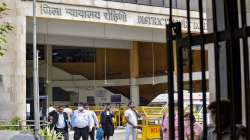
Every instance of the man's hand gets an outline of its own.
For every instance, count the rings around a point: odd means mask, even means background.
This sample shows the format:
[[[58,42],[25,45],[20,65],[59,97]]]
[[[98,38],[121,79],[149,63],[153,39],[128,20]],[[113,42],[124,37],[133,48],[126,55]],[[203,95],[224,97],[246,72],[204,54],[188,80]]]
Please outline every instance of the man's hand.
[[[138,126],[133,126],[133,128],[141,128]]]
[[[95,127],[96,129],[99,128],[99,125],[96,125]]]
[[[89,127],[89,132],[92,132],[93,127]]]
[[[51,124],[53,121],[53,117],[51,116],[50,115],[48,120]]]

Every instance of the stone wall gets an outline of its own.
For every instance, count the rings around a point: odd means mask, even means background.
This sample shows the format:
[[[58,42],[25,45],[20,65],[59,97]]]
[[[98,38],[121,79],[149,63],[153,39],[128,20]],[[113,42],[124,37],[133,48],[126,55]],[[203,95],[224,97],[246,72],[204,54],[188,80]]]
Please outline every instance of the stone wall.
[[[10,10],[3,20],[1,19],[4,22],[9,22],[13,27],[14,25],[14,30],[9,33],[8,36],[7,50],[4,56],[0,58],[0,75],[2,75],[2,85],[0,91],[0,119],[10,119],[16,116],[20,117],[22,119],[26,119],[26,61],[26,18],[23,13],[23,9],[20,6],[20,0],[3,0],[0,2],[4,2],[9,6]]]

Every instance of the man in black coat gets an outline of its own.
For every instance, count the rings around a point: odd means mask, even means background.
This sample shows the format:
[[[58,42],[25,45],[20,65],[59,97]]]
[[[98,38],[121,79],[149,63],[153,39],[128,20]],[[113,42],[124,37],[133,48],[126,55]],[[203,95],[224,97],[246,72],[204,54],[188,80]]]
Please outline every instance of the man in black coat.
[[[55,130],[57,133],[61,133],[64,137],[64,140],[69,140],[68,130],[69,126],[68,122],[69,122],[67,113],[62,111],[64,111],[64,110],[63,106],[59,106],[61,107],[58,107],[57,111],[54,111],[49,114],[50,118],[51,125]]]

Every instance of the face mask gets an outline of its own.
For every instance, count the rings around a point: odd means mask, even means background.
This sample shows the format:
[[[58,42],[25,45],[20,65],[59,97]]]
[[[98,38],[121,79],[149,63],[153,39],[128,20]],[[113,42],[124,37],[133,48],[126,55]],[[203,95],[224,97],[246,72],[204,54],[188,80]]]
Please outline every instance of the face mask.
[[[78,110],[83,110],[83,107],[82,106],[78,106]]]
[[[106,111],[106,115],[110,115],[110,112],[108,111]]]

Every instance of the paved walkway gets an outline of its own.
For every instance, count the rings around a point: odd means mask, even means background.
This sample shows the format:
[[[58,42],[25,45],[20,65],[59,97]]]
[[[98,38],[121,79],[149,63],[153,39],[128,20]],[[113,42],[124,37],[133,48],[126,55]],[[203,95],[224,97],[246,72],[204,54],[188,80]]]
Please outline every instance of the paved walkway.
[[[16,131],[0,131],[0,140],[35,140],[34,136],[26,134],[20,134],[20,132]],[[115,135],[111,137],[110,140],[124,140],[125,138],[125,129],[116,129],[114,134]],[[74,132],[72,131],[70,131],[70,136],[69,134],[70,140],[73,140],[73,136]]]
[[[0,131],[0,140],[35,140],[34,136],[32,135],[24,134],[20,134],[20,132],[16,131]]]
[[[115,136],[110,137],[110,140],[125,140],[125,129],[116,129],[114,135]],[[69,136],[70,138],[70,140],[73,140],[73,133],[75,132],[71,131]],[[90,138],[88,139],[90,140]]]
[[[15,131],[0,131],[0,140],[8,140],[14,136],[19,134],[19,132]]]

